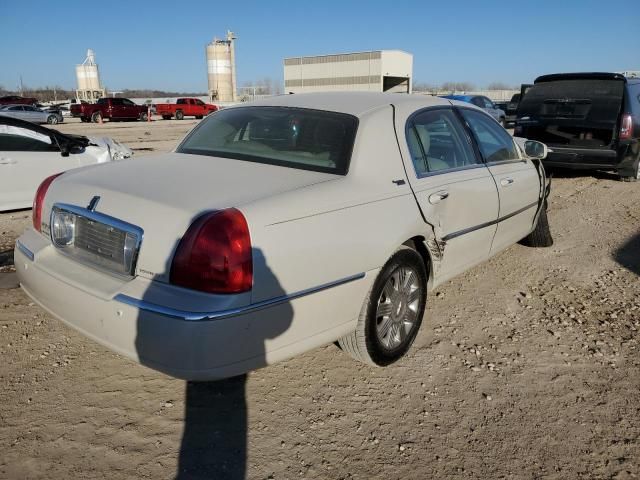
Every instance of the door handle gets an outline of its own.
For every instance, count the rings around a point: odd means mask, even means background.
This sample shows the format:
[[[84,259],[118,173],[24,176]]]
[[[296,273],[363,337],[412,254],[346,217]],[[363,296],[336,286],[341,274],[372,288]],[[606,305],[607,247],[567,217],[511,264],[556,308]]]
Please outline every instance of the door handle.
[[[504,178],[500,180],[500,184],[504,187],[512,185],[514,183],[514,179],[510,178]]]
[[[431,204],[436,204],[445,199],[448,198],[449,194],[447,191],[440,191],[430,195],[428,199]]]
[[[0,158],[0,165],[9,165],[18,163],[14,160],[9,158]]]

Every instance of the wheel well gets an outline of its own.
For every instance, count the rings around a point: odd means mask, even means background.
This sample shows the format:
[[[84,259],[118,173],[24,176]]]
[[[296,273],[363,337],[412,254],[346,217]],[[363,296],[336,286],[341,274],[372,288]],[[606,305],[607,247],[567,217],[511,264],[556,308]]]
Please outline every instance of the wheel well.
[[[425,237],[421,236],[416,236],[406,240],[403,244],[415,250],[419,253],[422,258],[426,268],[429,281],[432,281],[433,270],[432,265],[433,265],[430,253],[428,249],[425,244]]]

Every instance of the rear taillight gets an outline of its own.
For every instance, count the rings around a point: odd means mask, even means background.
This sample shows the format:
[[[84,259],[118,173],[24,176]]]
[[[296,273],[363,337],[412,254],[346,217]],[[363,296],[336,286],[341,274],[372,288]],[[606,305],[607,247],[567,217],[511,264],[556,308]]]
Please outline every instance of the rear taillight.
[[[191,225],[178,245],[171,267],[170,278],[171,283],[183,287],[210,293],[241,293],[251,289],[253,281],[251,242],[248,226],[245,218],[240,211],[231,208],[202,215]]]
[[[632,138],[633,124],[633,120],[631,114],[625,114],[622,118],[619,135],[619,140],[626,140]]]
[[[48,190],[53,181],[64,172],[47,177],[42,183],[41,183],[36,192],[33,202],[32,212],[33,226],[36,231],[41,232],[42,214],[42,209],[45,197]]]

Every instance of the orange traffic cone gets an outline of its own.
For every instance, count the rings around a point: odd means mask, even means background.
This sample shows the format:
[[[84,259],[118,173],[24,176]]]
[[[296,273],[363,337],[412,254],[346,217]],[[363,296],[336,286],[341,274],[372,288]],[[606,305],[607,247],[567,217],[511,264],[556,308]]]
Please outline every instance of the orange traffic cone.
[[[98,121],[99,119],[98,123],[100,124],[103,124],[103,120],[102,115],[98,115]]]
[[[148,122],[151,122],[152,121],[151,116],[151,108],[152,107],[148,106],[148,110],[147,114]]]

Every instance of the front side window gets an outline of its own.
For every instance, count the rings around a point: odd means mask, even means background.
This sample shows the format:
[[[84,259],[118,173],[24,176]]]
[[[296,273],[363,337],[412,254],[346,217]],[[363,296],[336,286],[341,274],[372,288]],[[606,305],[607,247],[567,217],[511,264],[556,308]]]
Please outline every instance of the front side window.
[[[519,155],[512,137],[494,120],[485,114],[480,112],[467,109],[460,109],[462,114],[473,133],[482,154],[486,162],[495,162],[519,159]]]
[[[127,99],[123,99],[122,102],[123,104],[127,106],[131,106],[135,105],[135,103]]]
[[[429,173],[471,166],[479,163],[468,141],[461,124],[451,109],[436,109],[422,112],[412,118],[407,127],[407,141],[415,169],[418,177]]]
[[[357,118],[346,114],[298,108],[278,107],[239,107],[222,110],[210,116],[195,129],[178,148],[177,152],[222,157],[301,169],[345,175],[348,169],[350,158],[358,123]]]

